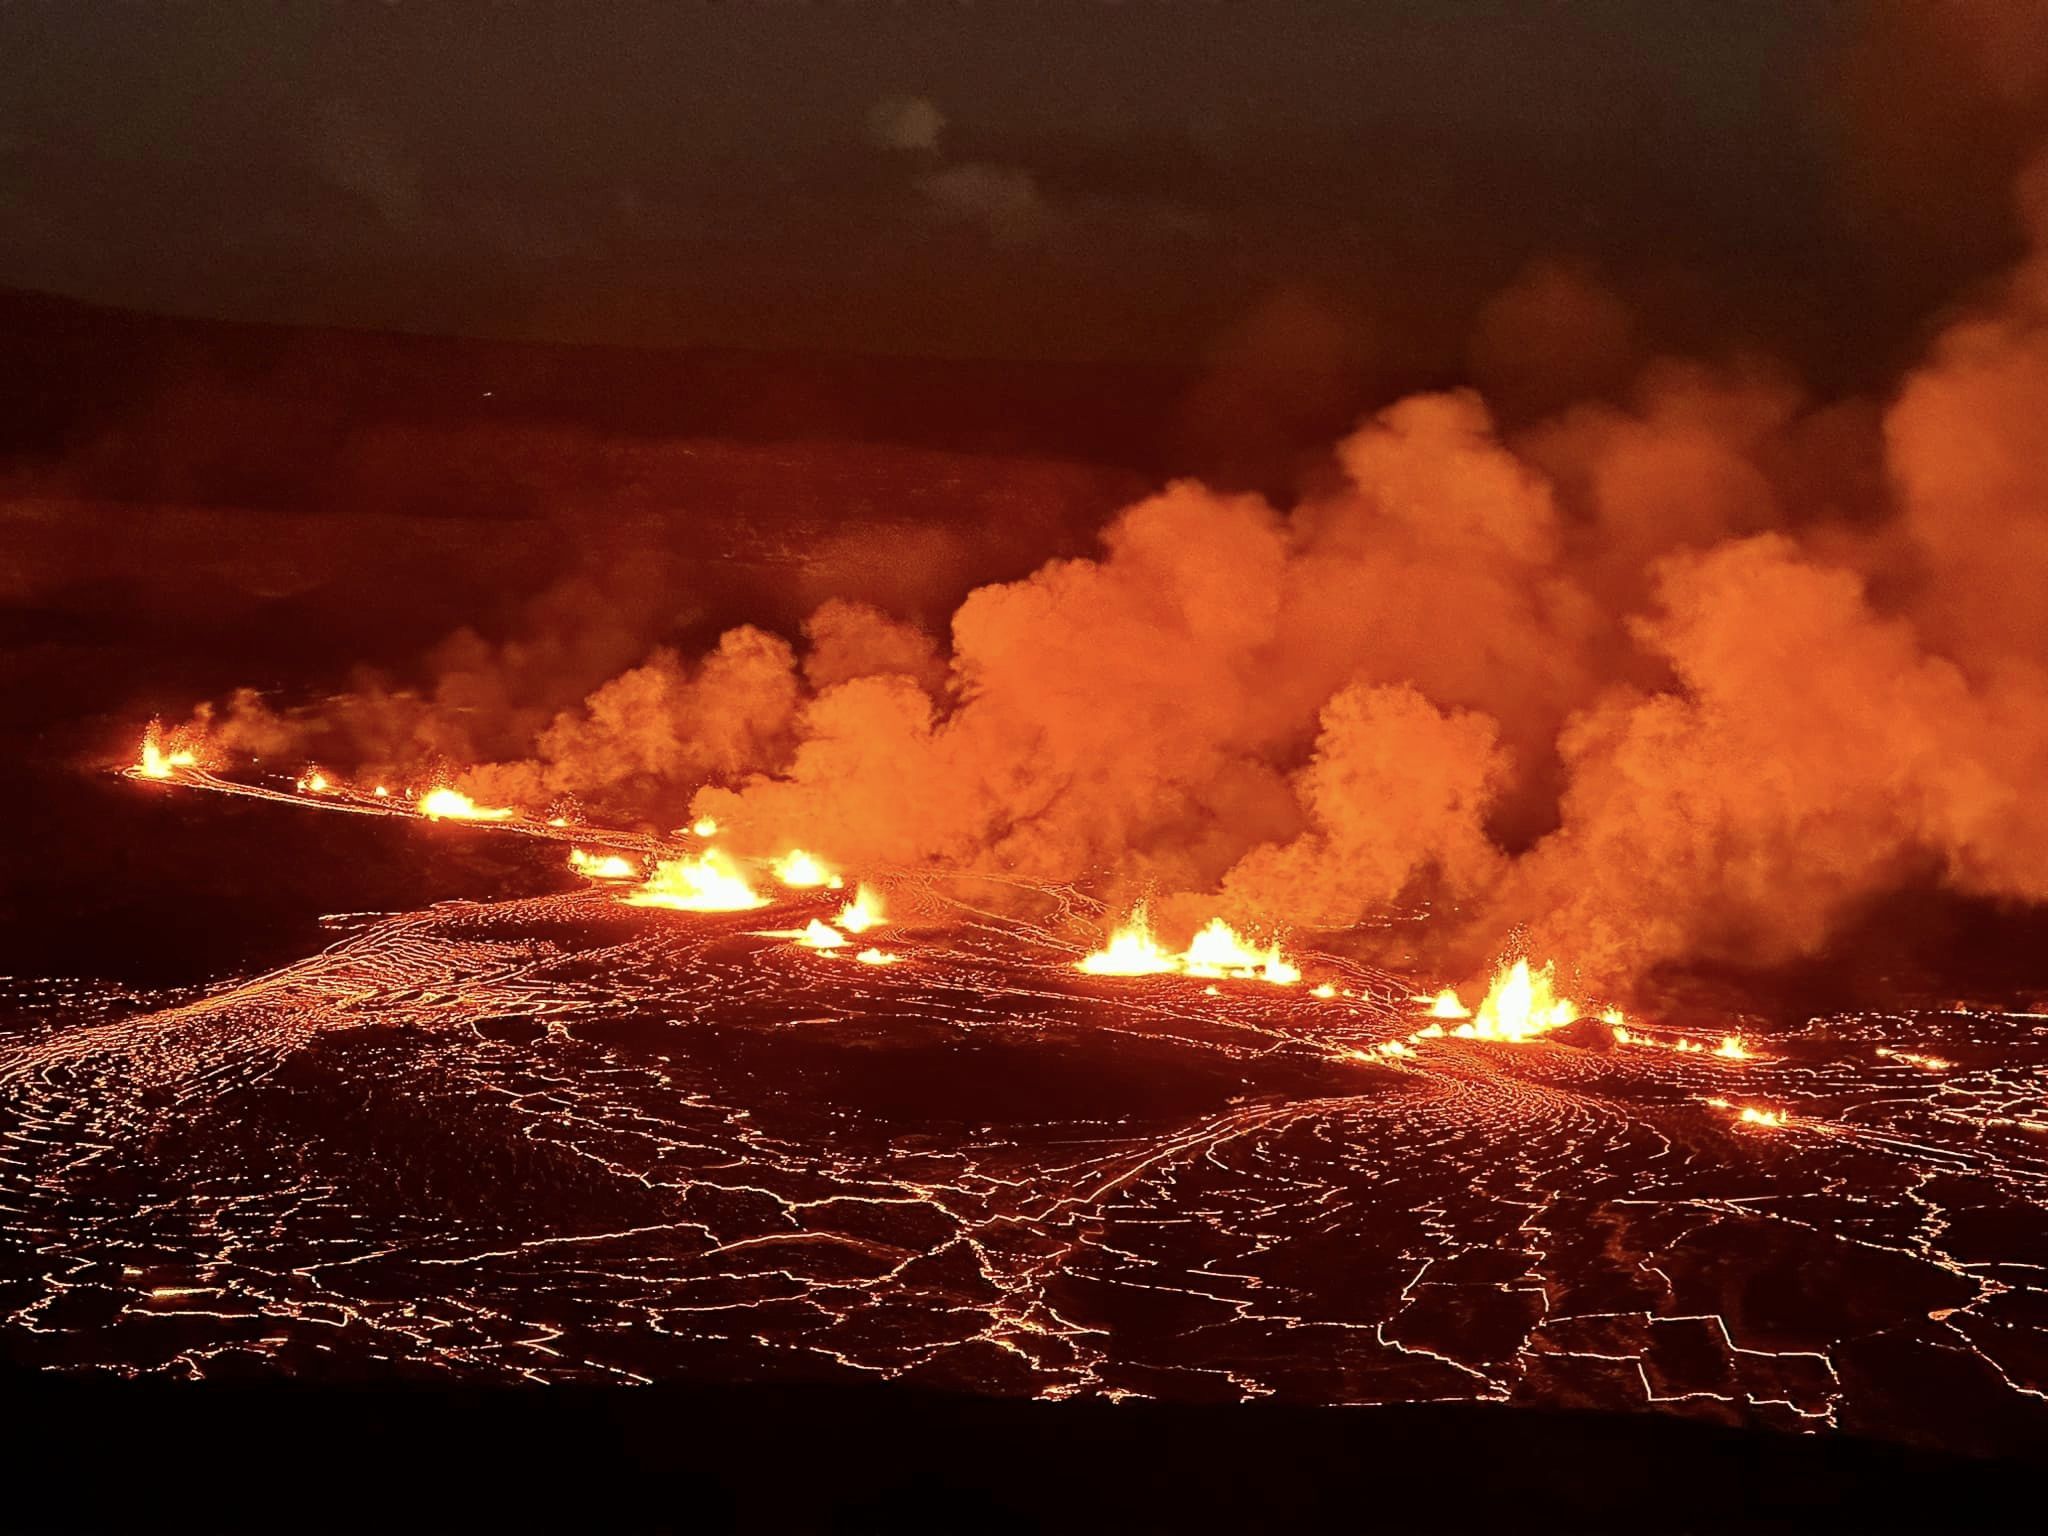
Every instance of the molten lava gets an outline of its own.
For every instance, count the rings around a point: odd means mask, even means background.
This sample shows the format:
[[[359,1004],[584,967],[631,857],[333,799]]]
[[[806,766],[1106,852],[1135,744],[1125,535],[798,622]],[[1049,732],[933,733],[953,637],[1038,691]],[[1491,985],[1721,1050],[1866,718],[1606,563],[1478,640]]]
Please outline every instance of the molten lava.
[[[1453,1031],[1458,1037],[1520,1042],[1575,1021],[1579,1015],[1576,1005],[1555,995],[1553,965],[1545,964],[1540,971],[1533,971],[1525,959],[1520,959],[1498,973],[1472,1021]]]
[[[169,779],[179,769],[199,766],[198,752],[188,743],[166,738],[159,721],[151,721],[144,733],[137,761],[130,770],[135,776],[157,780]]]
[[[1180,969],[1186,974],[1199,977],[1231,977],[1243,979],[1259,979],[1278,984],[1291,984],[1302,979],[1300,970],[1284,959],[1277,942],[1262,951],[1253,948],[1220,918],[1214,918],[1196,935],[1179,959]]]
[[[1255,949],[1220,918],[1213,919],[1196,935],[1185,952],[1176,955],[1164,949],[1153,935],[1146,907],[1141,902],[1112,936],[1105,948],[1078,961],[1079,968],[1091,974],[1120,975],[1182,974],[1199,978],[1257,979],[1284,986],[1300,981],[1302,972],[1283,957],[1277,942],[1263,950]]]
[[[692,911],[731,911],[748,910],[768,905],[768,899],[756,893],[729,859],[717,849],[710,849],[695,860],[662,860],[639,888],[621,899],[630,905]]]
[[[1937,1072],[1950,1070],[1954,1063],[1944,1058],[1910,1050],[1895,1049],[1881,1046],[1876,1049],[1876,1056],[1901,1061],[1924,1070]]]
[[[1447,988],[1436,994],[1427,1011],[1431,1018],[1464,1020],[1470,1017],[1470,1011],[1463,1003],[1459,995],[1454,989]]]
[[[879,894],[865,883],[857,888],[855,898],[843,906],[836,918],[837,925],[849,933],[859,934],[885,922],[882,900]]]
[[[881,950],[877,948],[869,948],[859,952],[855,958],[861,963],[871,965],[887,965],[897,963],[901,957],[894,953]]]
[[[844,881],[804,849],[794,849],[771,866],[776,877],[784,885],[793,888],[839,887]]]
[[[421,815],[433,820],[450,819],[493,822],[510,820],[518,814],[514,809],[507,807],[480,807],[471,797],[450,787],[443,786],[430,790],[418,799],[417,808]]]
[[[1141,902],[1112,936],[1106,946],[1077,962],[1078,968],[1089,974],[1135,976],[1176,972],[1180,969],[1178,959],[1159,945],[1151,930],[1149,912]]]
[[[573,848],[568,862],[573,871],[590,879],[612,881],[638,878],[640,871],[636,863],[621,855],[589,852],[580,848]]]
[[[797,942],[806,947],[817,949],[837,949],[845,946],[848,940],[834,928],[817,919],[812,919],[798,936]]]

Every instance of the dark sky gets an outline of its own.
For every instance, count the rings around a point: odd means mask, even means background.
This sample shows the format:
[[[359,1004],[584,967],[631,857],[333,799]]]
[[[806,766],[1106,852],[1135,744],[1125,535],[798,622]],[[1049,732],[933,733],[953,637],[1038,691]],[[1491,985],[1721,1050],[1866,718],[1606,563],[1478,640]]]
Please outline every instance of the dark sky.
[[[130,4],[32,0],[0,6],[0,284],[173,312],[504,336],[1006,357],[1196,359],[1270,305],[1306,304],[1362,348],[1432,360],[1462,334],[1474,303],[1538,256],[1566,257],[1645,302],[1711,327],[1731,315],[1795,353],[1829,335],[1899,324],[2008,251],[1998,192],[2015,154],[2001,113],[1914,8],[1833,0],[1626,0],[1052,4],[462,3]]]

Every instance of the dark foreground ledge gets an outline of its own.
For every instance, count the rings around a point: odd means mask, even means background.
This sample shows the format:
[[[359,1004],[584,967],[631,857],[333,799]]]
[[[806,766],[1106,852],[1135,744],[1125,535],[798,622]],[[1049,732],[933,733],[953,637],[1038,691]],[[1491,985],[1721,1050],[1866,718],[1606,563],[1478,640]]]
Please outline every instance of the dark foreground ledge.
[[[899,1530],[931,1527],[975,1531],[1362,1529],[1801,1530],[1929,1522],[1934,1529],[1982,1528],[2004,1509],[2029,1507],[2048,1461],[1979,1461],[1855,1439],[1736,1431],[1663,1417],[1440,1406],[1364,1409],[1023,1402],[943,1396],[903,1388],[691,1387],[469,1391],[430,1387],[142,1385],[8,1376],[1,1529],[374,1529]]]

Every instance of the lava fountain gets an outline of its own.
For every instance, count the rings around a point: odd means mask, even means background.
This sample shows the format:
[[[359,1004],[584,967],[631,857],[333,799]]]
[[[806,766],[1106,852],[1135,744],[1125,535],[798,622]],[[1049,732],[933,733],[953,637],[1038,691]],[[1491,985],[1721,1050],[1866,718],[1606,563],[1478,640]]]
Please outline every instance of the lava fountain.
[[[1554,986],[1554,966],[1548,962],[1539,970],[1533,970],[1526,959],[1520,959],[1499,971],[1474,1017],[1452,1032],[1456,1037],[1521,1042],[1575,1021],[1580,1016],[1576,1003],[1557,997]]]
[[[848,933],[859,934],[885,922],[882,899],[877,891],[865,884],[860,884],[857,889],[854,899],[843,906],[836,918],[837,925]]]
[[[417,802],[418,813],[431,820],[445,819],[494,822],[512,820],[518,813],[511,807],[481,807],[469,796],[450,787],[442,786],[426,792]]]
[[[654,871],[638,889],[620,898],[629,905],[691,911],[731,911],[750,910],[767,905],[769,899],[757,893],[728,857],[716,849],[710,849],[696,859],[660,860]]]
[[[1106,946],[1077,962],[1078,968],[1088,974],[1101,975],[1137,976],[1177,972],[1179,967],[1176,957],[1160,946],[1152,932],[1147,908],[1141,902],[1112,935]]]
[[[190,745],[167,739],[159,721],[151,721],[144,733],[137,761],[130,770],[134,776],[156,780],[168,780],[178,769],[196,767],[200,764],[197,753]]]
[[[1287,986],[1302,979],[1300,969],[1285,959],[1277,942],[1262,950],[1255,948],[1220,918],[1214,918],[1198,932],[1185,951],[1176,955],[1159,944],[1151,929],[1148,910],[1141,902],[1115,931],[1106,946],[1077,962],[1078,968],[1089,974],[1134,976],[1172,973],[1207,979],[1254,979]]]
[[[801,889],[824,887],[839,888],[843,883],[842,879],[814,856],[802,849],[795,849],[773,863],[772,868],[777,879],[787,887]]]
[[[589,879],[607,881],[634,879],[640,875],[640,868],[631,860],[619,854],[594,853],[575,847],[570,853],[569,866],[575,872]]]

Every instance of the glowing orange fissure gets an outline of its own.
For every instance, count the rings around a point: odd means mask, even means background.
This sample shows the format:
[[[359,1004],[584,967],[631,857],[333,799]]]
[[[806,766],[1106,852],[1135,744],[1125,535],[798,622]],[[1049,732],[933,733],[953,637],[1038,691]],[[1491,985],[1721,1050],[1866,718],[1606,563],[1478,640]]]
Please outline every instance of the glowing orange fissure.
[[[1210,980],[1235,979],[1290,986],[1303,980],[1301,968],[1285,956],[1277,940],[1259,948],[1217,916],[1200,929],[1181,952],[1170,951],[1156,939],[1145,903],[1139,903],[1100,949],[1075,962],[1082,972],[1100,976],[1176,975]],[[1373,1048],[1382,1057],[1408,1056],[1415,1041],[1446,1036],[1504,1042],[1530,1041],[1582,1017],[1579,1004],[1556,993],[1553,965],[1518,959],[1500,967],[1476,1013],[1450,988],[1417,999],[1431,1022],[1400,1039]],[[659,859],[651,872],[621,854],[572,849],[569,866],[590,880],[640,882],[618,898],[629,905],[704,912],[753,910],[769,904],[734,861],[714,846],[693,858]],[[863,883],[830,923],[813,918],[805,929],[786,934],[807,948],[832,951],[847,947],[844,935],[864,933],[885,921],[881,896]],[[202,766],[203,744],[188,731],[167,734],[160,721],[151,721],[129,774],[159,781]],[[418,794],[413,808],[426,819],[501,822],[528,820],[516,808],[480,805],[466,793],[444,784]],[[1618,1009],[1601,1013],[1617,1044],[1705,1054],[1727,1061],[1750,1061],[1755,1055],[1739,1036],[1725,1035],[1716,1048],[1689,1039],[1659,1040],[1629,1031]],[[796,847],[768,865],[777,882],[792,889],[840,889],[845,879],[814,854]],[[364,797],[319,768],[309,766],[293,785],[303,795]],[[1931,1055],[1898,1051],[1884,1053],[1927,1070],[1942,1071],[1951,1064]],[[871,947],[854,957],[870,966],[896,963],[900,956]],[[688,827],[691,835],[708,840],[720,829],[706,816]],[[1319,1000],[1338,996],[1338,988],[1326,981],[1312,990]],[[378,783],[369,796],[389,800],[392,791]],[[555,816],[545,826],[568,826],[567,817]]]

